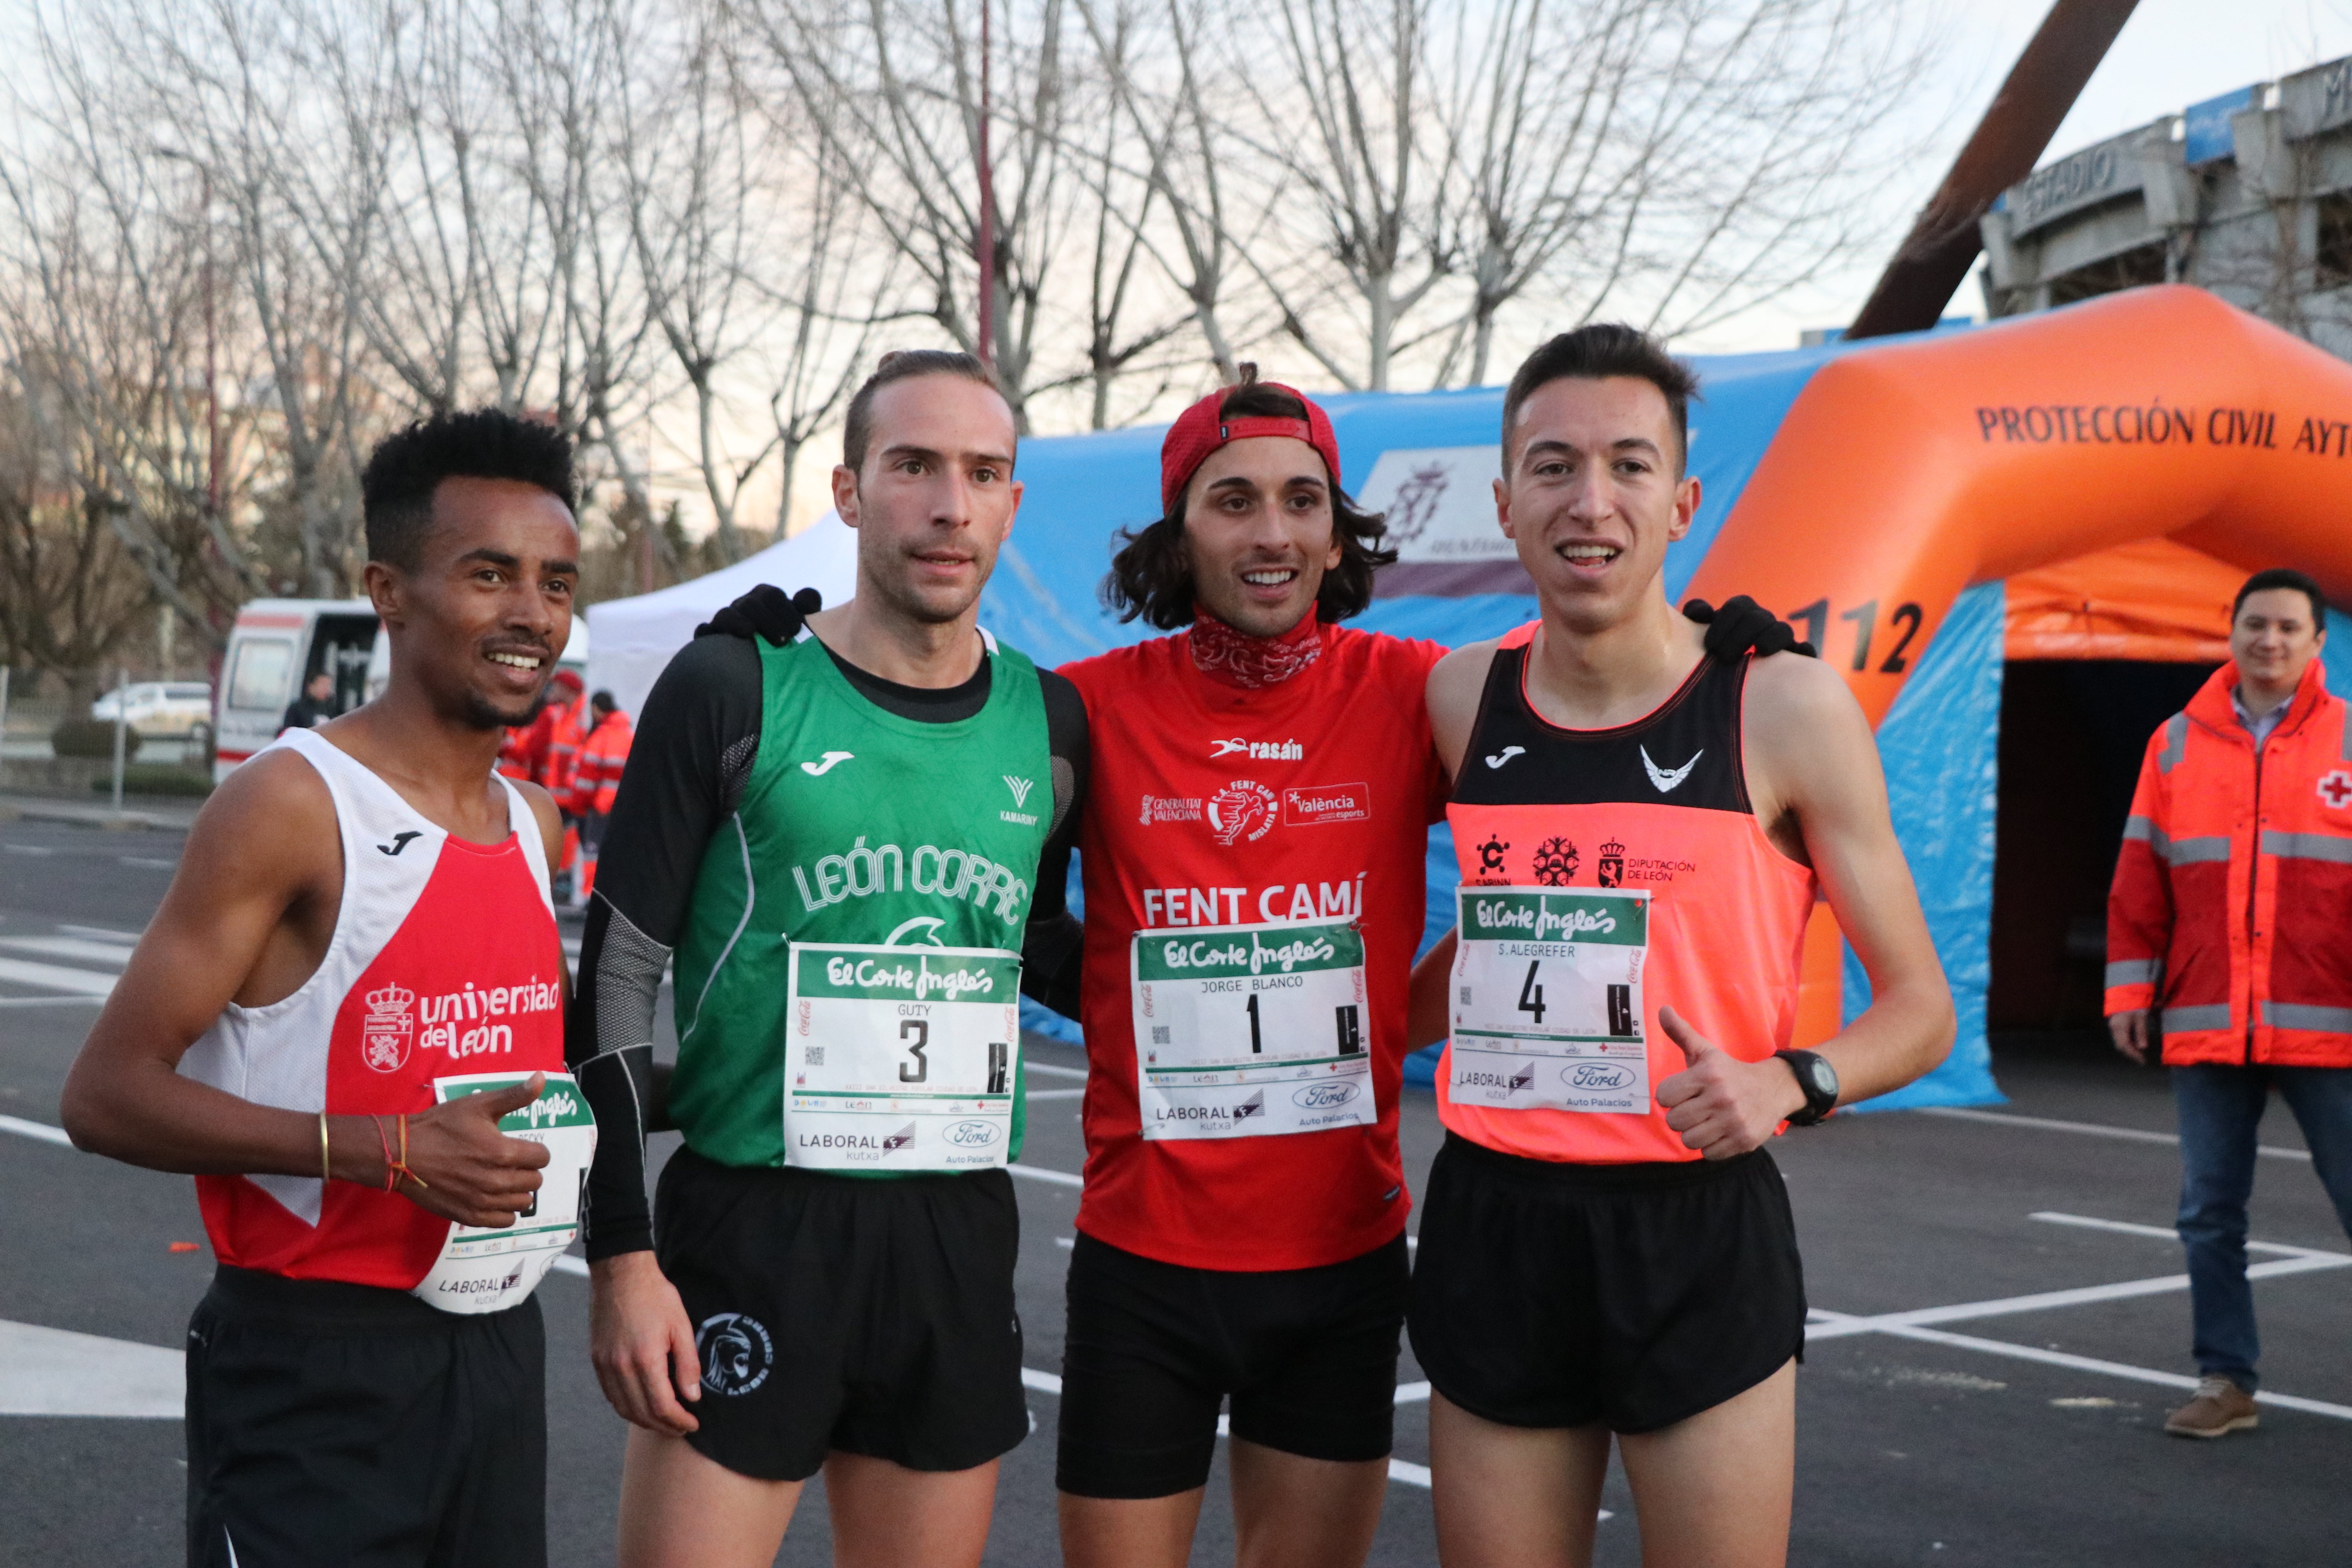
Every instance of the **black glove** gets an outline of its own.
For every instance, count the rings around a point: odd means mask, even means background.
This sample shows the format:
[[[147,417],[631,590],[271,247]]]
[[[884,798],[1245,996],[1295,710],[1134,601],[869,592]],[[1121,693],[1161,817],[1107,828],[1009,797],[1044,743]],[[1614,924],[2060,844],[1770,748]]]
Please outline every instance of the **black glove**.
[[[1736,663],[1752,649],[1759,657],[1790,650],[1807,658],[1819,657],[1813,644],[1797,640],[1793,626],[1775,616],[1747,595],[1732,596],[1718,608],[1699,598],[1687,601],[1682,609],[1685,617],[1706,626],[1704,642],[1706,654],[1726,663]]]
[[[761,583],[744,594],[696,629],[695,637],[719,634],[747,639],[759,636],[773,647],[783,647],[797,638],[807,618],[823,608],[822,595],[816,589],[805,586],[788,597],[779,586]]]

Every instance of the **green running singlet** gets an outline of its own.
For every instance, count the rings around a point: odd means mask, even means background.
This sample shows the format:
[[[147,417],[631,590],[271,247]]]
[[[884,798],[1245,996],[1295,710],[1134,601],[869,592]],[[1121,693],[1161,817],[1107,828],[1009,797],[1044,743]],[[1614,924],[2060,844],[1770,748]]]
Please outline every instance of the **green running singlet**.
[[[875,706],[852,686],[813,635],[780,649],[761,644],[763,706],[760,745],[736,815],[709,840],[675,959],[675,999],[679,1050],[668,1106],[688,1146],[706,1158],[738,1168],[785,1165],[786,1035],[793,942],[903,947],[921,969],[924,948],[1002,949],[1013,976],[1053,811],[1052,762],[1045,707],[1032,662],[983,633],[994,667],[987,703],[973,718],[939,724],[905,719]],[[1025,1090],[1015,1063],[1007,1158],[1018,1158],[1025,1120]],[[919,1164],[894,1160],[842,1174],[886,1176],[941,1168],[910,1149]],[[1010,978],[1000,989],[1006,1005],[1018,1006]]]

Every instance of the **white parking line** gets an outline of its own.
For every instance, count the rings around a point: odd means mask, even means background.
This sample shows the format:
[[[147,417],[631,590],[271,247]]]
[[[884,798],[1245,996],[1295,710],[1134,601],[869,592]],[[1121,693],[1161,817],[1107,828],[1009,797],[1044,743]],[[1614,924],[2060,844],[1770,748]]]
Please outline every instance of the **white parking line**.
[[[0,1131],[69,1148],[73,1145],[70,1137],[60,1128],[5,1115],[0,1115]]]
[[[2035,1130],[2062,1131],[2126,1141],[2178,1146],[2178,1135],[2151,1131],[1956,1107],[1918,1108],[1916,1114]],[[2256,1152],[2263,1157],[2310,1163],[2311,1155],[2305,1151],[2273,1146],[2258,1146]]]
[[[57,928],[59,933],[127,944],[135,944],[143,933],[121,931],[110,929],[68,923],[60,923]]]
[[[101,996],[87,995],[28,997],[0,997],[0,1009],[101,1005],[105,999]]]
[[[1082,1089],[1027,1090],[1025,1098],[1032,1102],[1066,1100],[1082,1099],[1087,1091]]]
[[[1870,1316],[1822,1313],[1823,1322],[1807,1325],[1807,1342],[1938,1323],[1960,1321],[2188,1290],[2189,1276],[2180,1274]],[[2249,1280],[2351,1267],[2352,1255],[2312,1254],[2252,1265],[2245,1272]]]
[[[78,936],[0,938],[0,948],[53,957],[79,959],[120,967],[127,963],[133,951],[132,947],[115,943],[102,942]]]
[[[1076,1188],[1083,1188],[1083,1178],[1076,1174],[1013,1163],[1004,1167],[1010,1174],[1042,1183]]]
[[[1919,1327],[1896,1327],[1878,1330],[1897,1338],[1958,1348],[2185,1390],[2193,1390],[2199,1383],[2196,1378],[2070,1353]],[[2352,1421],[2352,1407],[2263,1390],[2254,1394],[2258,1402],[2284,1408]],[[1815,1314],[1838,1325],[1853,1320],[1817,1309]]]
[[[113,976],[89,971],[51,964],[0,958],[0,980],[55,991],[63,991],[91,998],[110,995],[116,983]]]
[[[1033,1058],[1024,1061],[1024,1067],[1027,1071],[1067,1079],[1085,1079],[1088,1075],[1087,1069],[1070,1068],[1039,1062]]]
[[[20,1322],[0,1321],[0,1415],[177,1419],[184,1415],[185,1396],[184,1357],[181,1351]]]
[[[2175,1242],[2179,1238],[2173,1228],[2040,1210],[2028,1215],[2030,1219],[2048,1223],[2126,1234]],[[2249,1240],[2243,1244],[2248,1251],[2273,1253],[2291,1257],[2330,1258],[2352,1264],[2352,1255],[2283,1244]]]

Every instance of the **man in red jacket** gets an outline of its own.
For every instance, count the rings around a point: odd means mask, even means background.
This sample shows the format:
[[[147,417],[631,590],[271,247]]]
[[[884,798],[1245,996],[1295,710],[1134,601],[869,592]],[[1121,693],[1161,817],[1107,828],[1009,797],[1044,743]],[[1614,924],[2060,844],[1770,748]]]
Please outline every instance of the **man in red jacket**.
[[[2168,1432],[2210,1438],[2255,1426],[2259,1342],[2244,1255],[2258,1125],[2274,1087],[2294,1112],[2339,1218],[2352,1236],[2352,952],[2346,933],[2352,912],[2352,732],[2344,701],[2326,691],[2318,655],[2325,639],[2325,603],[2318,586],[2302,573],[2278,568],[2252,575],[2237,595],[2231,637],[2232,658],[2149,740],[2110,895],[2105,1009],[2117,1049],[2137,1063],[2155,1047],[2173,1073],[2185,1176],[2177,1227],[2188,1252],[2200,1384],[2196,1397],[2168,1417]]]

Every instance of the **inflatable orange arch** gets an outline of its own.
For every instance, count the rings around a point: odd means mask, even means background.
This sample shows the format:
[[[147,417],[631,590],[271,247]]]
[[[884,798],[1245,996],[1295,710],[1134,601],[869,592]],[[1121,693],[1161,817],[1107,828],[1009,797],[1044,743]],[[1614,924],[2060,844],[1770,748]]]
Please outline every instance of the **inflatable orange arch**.
[[[2352,365],[2193,287],[2162,285],[1966,332],[1893,343],[1826,363],[1801,391],[1687,589],[1712,601],[1745,592],[1799,624],[1846,678],[1874,724],[1882,720],[1962,589],[2140,540],[2167,537],[2247,571],[2290,564],[2310,573],[2337,604],[2352,604]],[[1838,944],[1824,906],[1809,936],[1799,1038],[1818,1041],[1838,1028]]]

